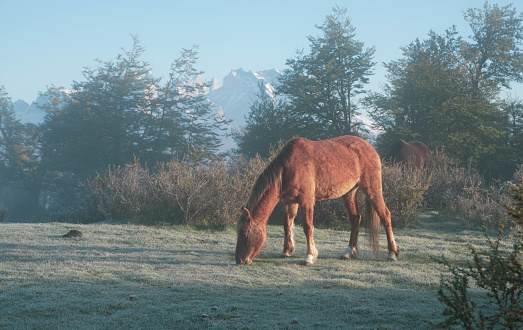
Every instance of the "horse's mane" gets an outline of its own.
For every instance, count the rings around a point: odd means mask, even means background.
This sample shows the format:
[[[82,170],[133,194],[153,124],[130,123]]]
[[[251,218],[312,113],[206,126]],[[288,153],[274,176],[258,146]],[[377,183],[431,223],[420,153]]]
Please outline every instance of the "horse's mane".
[[[297,139],[293,138],[282,149],[265,169],[258,177],[251,191],[250,196],[246,204],[246,208],[250,210],[254,206],[258,203],[261,198],[273,182],[277,181],[279,187],[281,190],[281,180],[282,168],[289,157],[292,153],[294,149],[294,145]]]

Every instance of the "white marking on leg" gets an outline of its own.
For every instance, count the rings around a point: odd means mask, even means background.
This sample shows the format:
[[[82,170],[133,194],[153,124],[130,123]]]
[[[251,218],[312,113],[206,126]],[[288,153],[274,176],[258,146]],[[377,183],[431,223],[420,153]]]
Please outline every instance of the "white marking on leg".
[[[316,260],[318,255],[318,251],[316,247],[314,247],[313,253],[307,255],[304,261],[305,265],[312,265]]]
[[[291,239],[291,245],[294,249],[295,244],[294,235],[294,223],[291,228],[291,233],[290,237]]]

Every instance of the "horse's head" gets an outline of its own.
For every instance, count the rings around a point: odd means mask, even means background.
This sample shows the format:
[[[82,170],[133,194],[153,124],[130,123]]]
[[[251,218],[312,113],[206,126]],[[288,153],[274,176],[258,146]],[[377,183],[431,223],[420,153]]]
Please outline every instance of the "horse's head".
[[[242,214],[237,224],[237,243],[235,255],[236,263],[239,264],[250,264],[255,257],[257,256],[266,240],[266,229],[264,225],[256,223],[253,219],[249,211],[244,207],[242,209]]]

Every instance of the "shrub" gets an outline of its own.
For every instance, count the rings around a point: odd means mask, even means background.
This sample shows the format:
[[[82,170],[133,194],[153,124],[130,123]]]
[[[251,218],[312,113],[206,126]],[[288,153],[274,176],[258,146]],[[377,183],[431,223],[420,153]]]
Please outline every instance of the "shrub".
[[[483,251],[469,245],[469,249],[472,259],[466,267],[460,267],[450,264],[444,257],[436,260],[447,267],[451,273],[451,277],[442,277],[440,287],[438,291],[438,300],[447,306],[444,310],[445,320],[440,326],[460,325],[468,329],[501,327],[511,329],[521,328],[523,324],[523,270],[520,259],[523,251],[523,236],[520,231],[513,237],[512,250],[505,253],[502,242],[507,239],[503,234],[504,226],[501,224],[496,241],[491,241],[485,229],[485,235],[489,248]],[[516,183],[509,184],[508,196],[513,202],[499,202],[500,206],[507,210],[510,217],[519,225],[523,214],[523,177],[519,177]],[[473,281],[488,297],[490,301],[489,306],[479,306],[469,294],[469,281]]]
[[[424,192],[428,189],[431,179],[424,170],[419,170],[412,166],[394,163],[383,166],[382,178],[383,186],[383,193],[386,205],[391,213],[391,217],[393,226],[407,226],[416,224],[419,220],[419,216],[423,207]]]
[[[92,221],[107,219],[132,219],[144,223],[167,222],[198,226],[215,226],[222,227],[234,224],[241,206],[247,199],[250,188],[257,176],[266,166],[266,161],[258,157],[248,160],[242,157],[232,157],[228,160],[213,158],[206,163],[192,163],[174,160],[167,163],[159,164],[154,172],[140,164],[139,160],[122,168],[111,168],[87,183],[86,207]]]
[[[469,221],[471,225],[476,227],[485,226],[489,228],[495,228],[499,225],[498,221],[504,217],[504,213],[502,209],[494,200],[506,198],[502,193],[502,185],[499,184],[488,187],[484,182],[484,180],[477,170],[470,168],[466,169],[452,165],[444,152],[440,150],[436,150],[435,152],[431,152],[427,164],[427,171],[431,176],[431,183],[425,194],[425,202],[427,207],[450,214],[456,214]]]
[[[157,165],[153,172],[137,160],[123,167],[112,167],[86,184],[87,192],[85,207],[60,215],[81,222],[96,221],[106,219],[133,219],[144,223],[165,222],[221,227],[235,224],[240,207],[248,198],[251,188],[257,177],[269,163],[269,159],[257,156],[251,159],[235,155],[225,159],[211,158],[204,163],[200,161],[179,161],[175,160]],[[494,201],[505,198],[500,185],[486,188],[480,175],[473,169],[465,169],[452,166],[443,152],[437,151],[429,156],[428,168],[423,171],[397,164],[384,164],[382,177],[384,198],[392,216],[393,227],[415,225],[424,205],[440,211],[458,214],[469,220],[474,225],[485,225],[494,228],[504,212]],[[343,203],[338,200],[317,202],[315,212],[315,226],[324,228],[349,229],[349,224]],[[269,219],[270,223],[281,224],[284,214],[284,209],[280,202]],[[281,143],[270,152],[274,156],[283,144]],[[363,214],[363,197],[360,193],[359,204]],[[298,215],[297,223],[301,222]]]
[[[109,219],[132,219],[144,223],[167,222],[198,226],[215,226],[222,227],[235,224],[241,205],[247,201],[252,186],[258,176],[268,164],[270,160],[258,156],[250,159],[240,156],[232,156],[227,159],[212,158],[207,162],[172,161],[159,164],[153,172],[140,163],[138,159],[122,168],[110,168],[86,184],[87,190],[86,207],[82,208],[84,215],[80,216],[80,211],[73,217],[70,213],[66,216],[81,222]],[[427,186],[423,172],[403,168],[398,165],[384,166],[383,183],[385,198],[393,217],[394,226],[414,224],[421,209],[422,196]],[[346,212],[340,200],[330,200],[317,203],[315,211],[315,224],[318,227],[340,229],[350,228]],[[269,222],[280,224],[284,217],[284,209],[280,203],[271,216]],[[360,193],[359,201],[362,206],[364,198]],[[297,223],[301,222],[298,215]]]
[[[346,210],[341,199],[334,199],[330,200],[327,200],[316,203],[314,213],[314,223],[315,227],[321,228],[338,229],[350,229],[350,224]]]
[[[514,183],[509,181],[506,185],[507,190],[507,194],[510,198],[511,202],[509,201],[496,201],[508,214],[511,220],[518,226],[523,227],[523,165],[521,165],[516,172],[514,176]]]

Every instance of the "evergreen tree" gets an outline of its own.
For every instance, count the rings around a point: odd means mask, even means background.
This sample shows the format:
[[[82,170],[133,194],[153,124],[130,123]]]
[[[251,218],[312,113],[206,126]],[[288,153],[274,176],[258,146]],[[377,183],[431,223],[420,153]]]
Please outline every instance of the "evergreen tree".
[[[355,30],[346,14],[346,9],[335,7],[332,14],[327,16],[322,25],[318,27],[323,34],[317,37],[309,36],[310,48],[310,54],[298,52],[296,58],[286,60],[289,68],[285,70],[277,90],[288,97],[290,117],[302,124],[302,131],[308,136],[314,138],[324,138],[348,134],[357,134],[360,130],[360,123],[355,120],[354,116],[358,114],[355,97],[364,92],[363,86],[368,83],[368,79],[375,64],[372,60],[375,50],[371,48],[364,49],[364,43],[359,41],[355,40]]]
[[[201,83],[194,79],[203,73],[194,67],[198,59],[197,46],[194,46],[190,49],[183,49],[179,58],[174,61],[167,81],[163,86],[159,87],[156,102],[157,106],[154,115],[156,119],[153,136],[156,150],[161,153],[156,155],[159,160],[168,160],[173,157],[184,159],[191,150],[199,150],[207,154],[215,154],[221,145],[218,134],[227,122],[213,113],[213,104],[208,101],[206,94],[209,84],[205,82]]]
[[[197,151],[202,155],[216,152],[220,144],[217,137],[219,121],[212,113],[212,105],[205,97],[206,83],[192,83],[194,77],[201,73],[194,68],[197,57],[197,47],[182,51],[181,57],[173,63],[168,81],[162,86],[159,79],[153,79],[148,63],[140,60],[144,50],[136,36],[134,40],[132,51],[124,51],[113,61],[103,62],[99,60],[96,68],[86,68],[83,73],[85,80],[73,83],[71,92],[52,86],[47,92],[47,102],[43,107],[47,114],[41,129],[42,135],[42,167],[45,171],[48,189],[65,205],[73,204],[74,191],[82,191],[80,183],[95,175],[106,171],[109,166],[123,166],[138,159],[143,163],[156,164],[173,158],[184,159],[189,152]]]
[[[504,109],[508,118],[508,124],[506,140],[511,154],[505,160],[510,159],[509,164],[523,164],[523,101],[519,99],[510,99],[504,101],[503,106]]]
[[[239,131],[233,131],[233,138],[237,144],[238,148],[238,152],[248,157],[252,157],[258,154],[264,157],[269,156],[271,146],[277,146],[280,140],[285,142],[292,138],[292,134],[298,130],[292,128],[295,122],[286,117],[288,114],[285,108],[285,102],[281,99],[277,99],[274,94],[269,95],[265,84],[260,82],[258,85],[257,99],[250,105],[250,111],[246,120],[246,126]]]
[[[41,186],[41,179],[39,173],[39,160],[38,151],[39,145],[37,139],[36,127],[31,124],[24,125],[17,119],[9,96],[4,87],[0,85],[0,184],[5,195],[8,190],[21,191],[23,196],[22,201],[18,201],[19,208],[10,210],[11,216],[23,218],[23,217],[29,217],[32,213],[37,212]],[[10,209],[10,204],[6,206]]]
[[[140,45],[138,40],[135,36],[133,49],[118,56],[116,62],[98,62],[99,66],[94,69],[86,68],[83,73],[86,81],[72,83],[72,92],[68,93],[52,90],[48,91],[49,101],[46,107],[47,115],[42,126],[43,156],[47,170],[69,173],[77,180],[83,180],[97,172],[104,172],[109,165],[123,165],[132,161],[134,156],[140,157],[142,152],[140,141],[145,130],[143,119],[149,111],[152,98],[151,84],[146,78],[150,70],[147,64],[139,59],[144,50]]]

